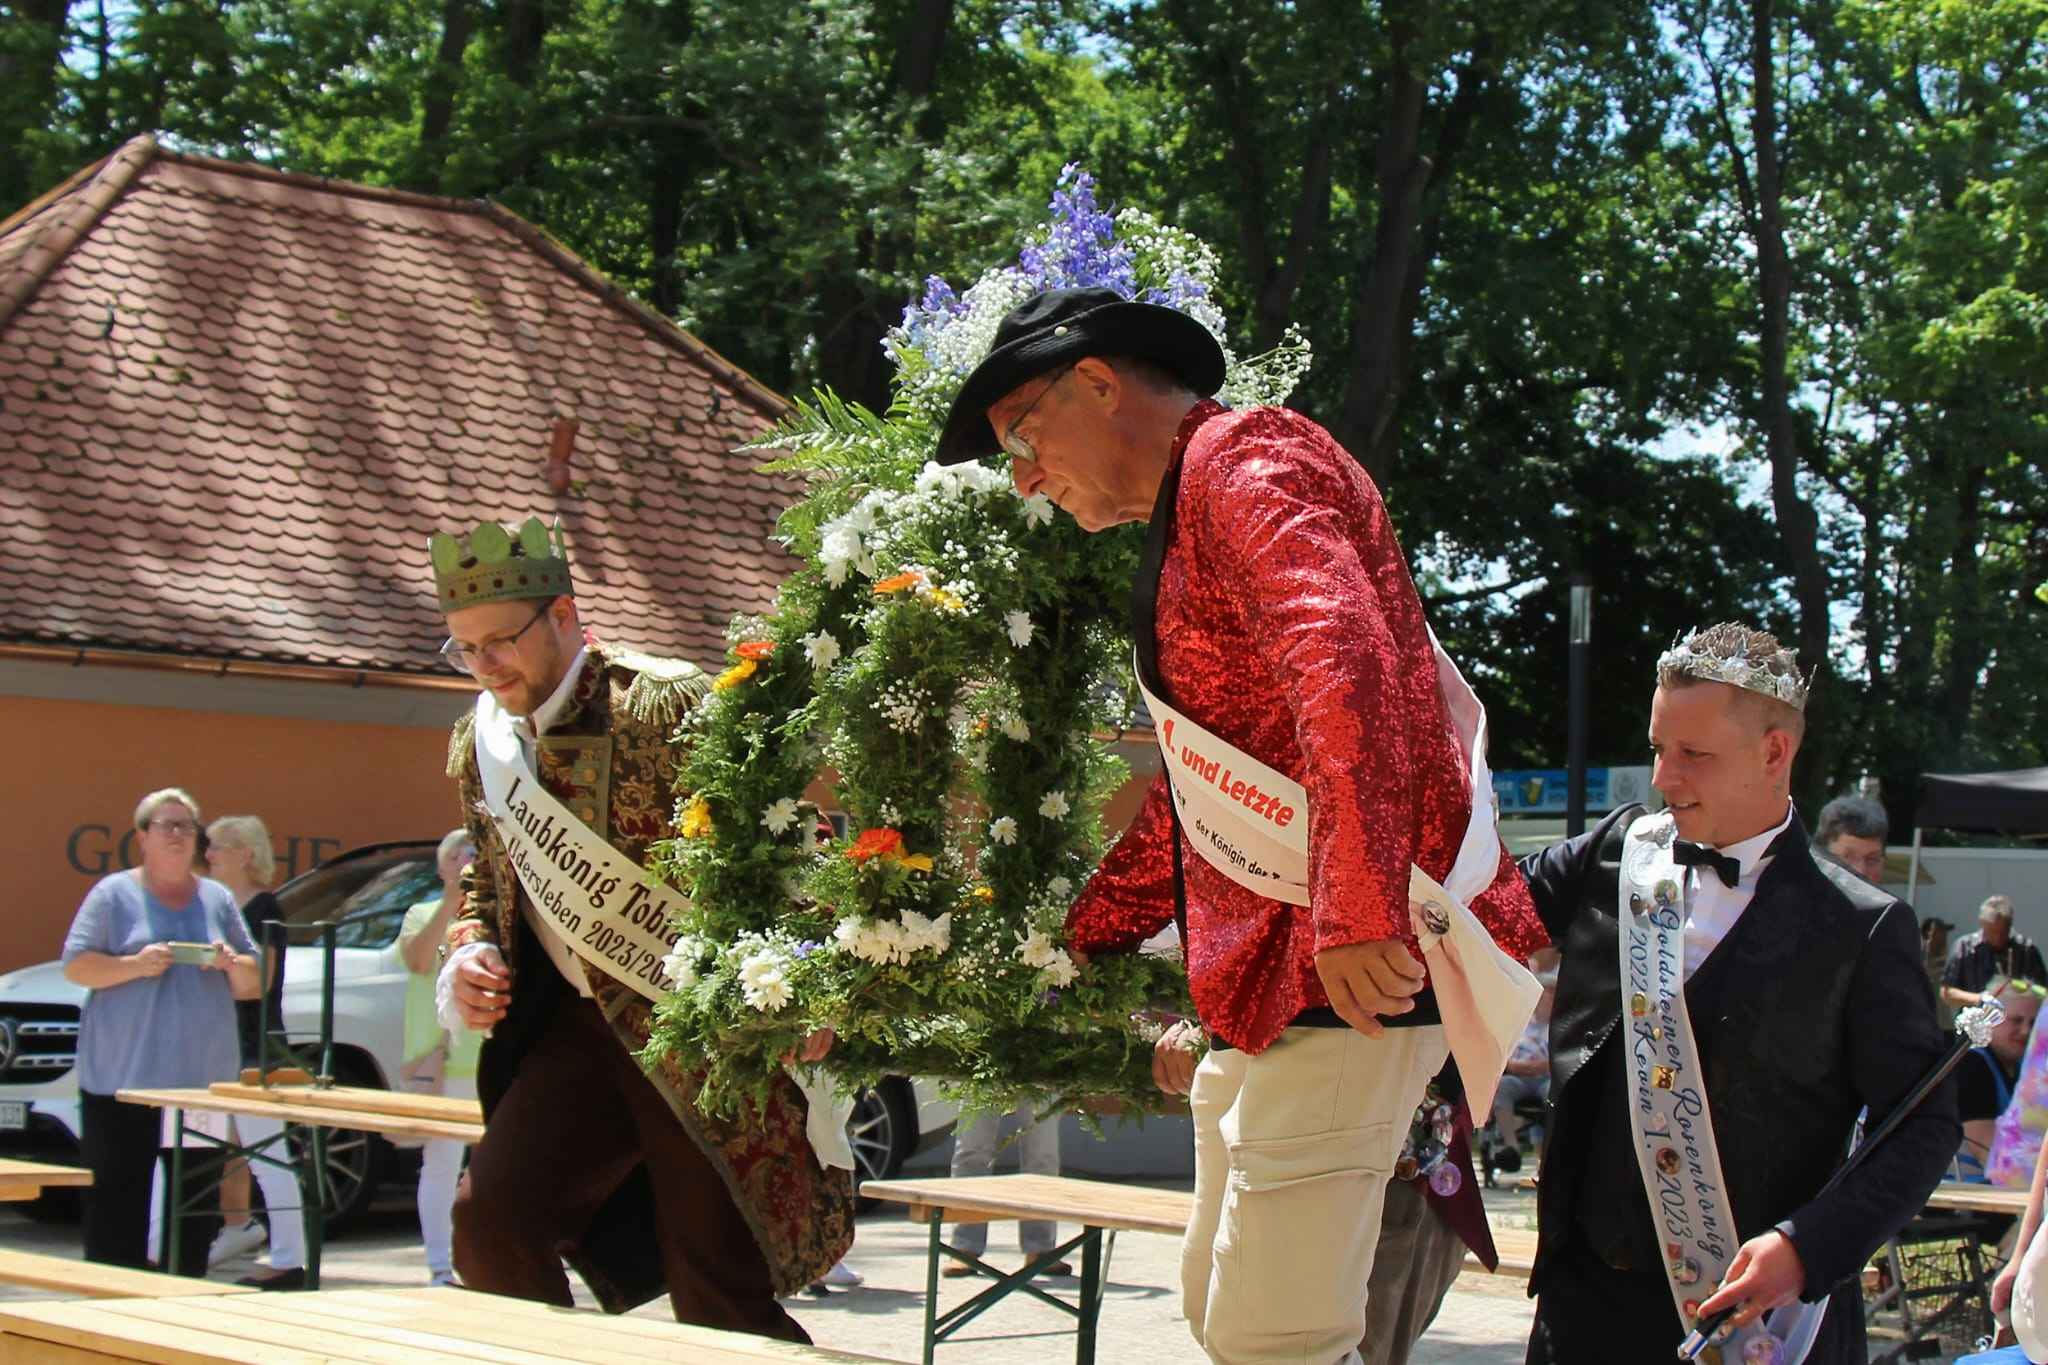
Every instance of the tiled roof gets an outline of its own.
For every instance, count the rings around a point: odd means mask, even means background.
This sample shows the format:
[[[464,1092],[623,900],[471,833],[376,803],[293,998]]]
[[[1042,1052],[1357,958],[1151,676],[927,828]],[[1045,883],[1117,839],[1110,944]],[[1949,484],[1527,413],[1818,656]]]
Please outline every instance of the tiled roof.
[[[169,152],[144,136],[0,226],[0,643],[82,646],[402,673],[442,673],[435,651],[443,635],[425,554],[431,532],[535,514],[563,521],[586,623],[605,638],[715,666],[731,614],[764,609],[792,562],[765,537],[795,485],[758,472],[763,455],[732,451],[770,426],[784,402],[704,345],[625,295],[539,230],[496,206],[369,189]],[[550,488],[550,448],[568,443],[567,492]]]

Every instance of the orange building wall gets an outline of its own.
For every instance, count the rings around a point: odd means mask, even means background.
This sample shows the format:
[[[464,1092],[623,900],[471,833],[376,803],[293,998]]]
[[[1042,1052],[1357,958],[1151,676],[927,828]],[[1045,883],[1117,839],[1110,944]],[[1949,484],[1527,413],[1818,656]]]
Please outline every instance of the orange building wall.
[[[237,813],[260,815],[272,833],[280,881],[345,848],[393,839],[437,839],[459,821],[455,783],[445,775],[447,736],[444,730],[0,696],[0,732],[10,737],[0,809],[11,851],[7,912],[0,916],[0,972],[55,958],[82,896],[101,875],[132,863],[132,843],[124,844],[139,797],[163,786],[182,786],[199,802],[206,820]]]

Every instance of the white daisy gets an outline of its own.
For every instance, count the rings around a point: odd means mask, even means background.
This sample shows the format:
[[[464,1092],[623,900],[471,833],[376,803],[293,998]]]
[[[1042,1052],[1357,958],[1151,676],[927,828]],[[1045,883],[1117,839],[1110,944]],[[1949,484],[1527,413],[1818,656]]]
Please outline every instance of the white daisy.
[[[1028,966],[1043,968],[1048,966],[1059,951],[1053,947],[1046,933],[1040,930],[1032,930],[1020,937],[1016,956]]]
[[[1063,950],[1053,949],[1041,968],[1041,978],[1054,988],[1064,988],[1072,983],[1078,975],[1078,969],[1072,958]]]
[[[1049,524],[1053,518],[1056,507],[1044,493],[1038,493],[1023,499],[1023,509],[1027,522],[1034,526],[1043,526]]]
[[[1056,900],[1065,900],[1071,896],[1073,889],[1072,883],[1066,876],[1054,876],[1047,885],[1048,893]]]
[[[813,670],[823,671],[828,669],[841,657],[842,649],[838,642],[828,633],[822,631],[800,639]]]
[[[999,727],[1002,733],[1011,740],[1020,743],[1028,742],[1031,736],[1030,728],[1021,715],[1012,714],[1003,718]]]
[[[851,528],[843,525],[830,530],[823,536],[820,551],[820,559],[829,584],[836,587],[844,584],[852,570],[864,558],[864,548],[859,534]]]
[[[798,802],[792,798],[783,798],[773,803],[765,810],[760,823],[774,835],[781,835],[794,825],[798,818]]]
[[[1063,790],[1056,790],[1051,792],[1042,800],[1038,809],[1040,815],[1046,818],[1056,820],[1063,819],[1070,813],[1070,805]]]
[[[780,955],[770,951],[761,951],[742,960],[739,976],[743,996],[748,1004],[765,1012],[775,1012],[789,1003],[793,996],[786,974],[787,965]]]
[[[1026,646],[1030,643],[1034,633],[1034,625],[1027,613],[1020,611],[1006,612],[1005,621],[1009,638],[1014,646],[1021,648]]]
[[[996,843],[1007,846],[1016,844],[1018,834],[1018,825],[1014,818],[1002,815],[991,822],[988,829],[989,837]]]
[[[700,945],[695,939],[683,938],[677,941],[661,964],[664,975],[674,990],[684,990],[695,984],[698,979],[697,965],[700,955]]]

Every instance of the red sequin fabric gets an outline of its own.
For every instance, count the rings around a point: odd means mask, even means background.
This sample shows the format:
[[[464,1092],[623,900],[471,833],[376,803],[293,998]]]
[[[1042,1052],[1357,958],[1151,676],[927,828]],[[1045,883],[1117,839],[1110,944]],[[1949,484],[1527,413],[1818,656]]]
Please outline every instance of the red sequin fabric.
[[[1191,990],[1205,1028],[1249,1052],[1263,1051],[1304,1009],[1329,1005],[1312,960],[1322,948],[1393,938],[1410,942],[1407,890],[1411,862],[1441,881],[1453,862],[1470,814],[1469,770],[1440,695],[1424,614],[1379,492],[1357,462],[1319,425],[1292,410],[1265,407],[1236,413],[1206,401],[1192,410],[1177,433],[1174,455],[1183,465],[1174,529],[1165,552],[1157,608],[1158,662],[1169,700],[1194,722],[1304,784],[1310,804],[1310,906],[1296,907],[1244,890],[1183,845]],[[1071,944],[1089,953],[1130,950],[1173,920],[1171,822],[1164,774],[1156,777],[1140,812],[1070,910],[1067,926]],[[1503,847],[1498,877],[1471,907],[1506,953],[1523,959],[1547,942],[1525,882]]]

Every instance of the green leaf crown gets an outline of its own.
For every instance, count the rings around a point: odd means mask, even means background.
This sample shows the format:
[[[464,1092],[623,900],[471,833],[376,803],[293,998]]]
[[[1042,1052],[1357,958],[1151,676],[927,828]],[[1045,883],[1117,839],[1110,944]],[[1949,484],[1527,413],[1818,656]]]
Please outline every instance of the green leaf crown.
[[[537,517],[529,517],[515,532],[493,521],[483,522],[463,540],[442,531],[428,541],[439,605],[444,612],[502,601],[545,599],[574,594],[560,523],[550,529]]]

